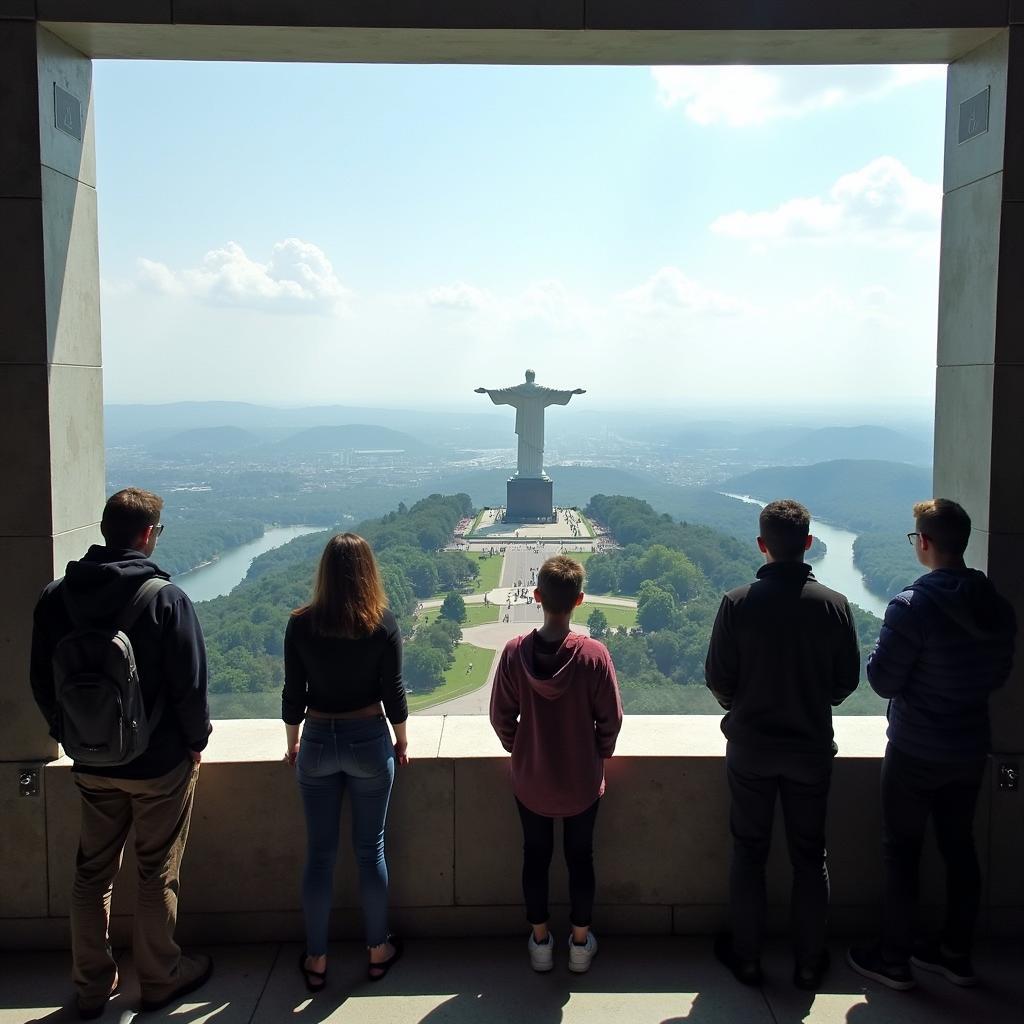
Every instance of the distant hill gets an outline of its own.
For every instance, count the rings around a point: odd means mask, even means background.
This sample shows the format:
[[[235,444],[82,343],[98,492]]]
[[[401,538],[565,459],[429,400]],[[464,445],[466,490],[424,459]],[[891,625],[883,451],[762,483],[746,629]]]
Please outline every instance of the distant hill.
[[[341,426],[316,426],[291,435],[273,445],[274,450],[309,454],[359,449],[371,450],[376,449],[401,450],[412,453],[425,454],[430,451],[430,447],[409,434],[381,426],[362,424],[348,424]]]
[[[201,427],[172,434],[146,443],[147,450],[155,454],[184,456],[197,455],[232,454],[257,445],[261,441],[258,436],[249,431],[234,426],[218,426],[214,427]]]
[[[252,432],[264,440],[275,441],[301,430],[327,425],[364,424],[406,432],[429,443],[451,443],[463,446],[512,446],[514,441],[508,416],[489,412],[474,413],[344,406],[323,406],[283,408],[240,402],[213,401],[209,402],[182,402],[147,405],[142,404],[106,405],[104,409],[106,443],[112,446],[157,440],[194,428],[231,426]]]
[[[902,432],[879,426],[863,425],[850,427],[829,427],[812,430],[799,439],[780,446],[776,451],[781,458],[814,462],[842,460],[882,460],[893,462],[904,462],[922,466],[930,466],[932,459],[932,447],[924,441]]]
[[[685,453],[725,451],[737,453],[754,461],[778,460],[779,464],[800,464],[847,459],[904,462],[924,466],[931,465],[932,449],[930,439],[922,433],[904,431],[876,425],[838,426],[819,428],[787,426],[781,427],[769,426],[757,431],[745,430],[729,424],[707,424],[672,433],[666,437],[665,444],[668,449]]]
[[[931,495],[932,485],[930,469],[897,462],[843,459],[823,462],[807,466],[765,468],[732,478],[717,488],[724,492],[746,494],[764,501],[789,496],[807,505],[814,516],[829,523],[858,532],[898,529],[912,519],[910,510],[913,503]]]

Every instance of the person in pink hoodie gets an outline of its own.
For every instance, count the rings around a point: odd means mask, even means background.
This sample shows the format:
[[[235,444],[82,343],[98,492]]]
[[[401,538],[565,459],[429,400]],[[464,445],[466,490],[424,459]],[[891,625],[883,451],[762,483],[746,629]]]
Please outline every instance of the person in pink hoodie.
[[[532,927],[528,945],[533,970],[548,971],[553,968],[554,942],[548,927],[548,873],[553,852],[554,818],[563,818],[564,851],[569,875],[570,905],[569,970],[580,973],[588,970],[598,943],[590,928],[595,891],[593,835],[599,804],[605,788],[604,760],[612,756],[622,721],[621,699],[612,659],[604,644],[569,629],[572,612],[583,600],[584,567],[566,556],[549,558],[539,569],[534,597],[545,613],[542,627],[508,642],[500,658],[491,694],[490,721],[504,748],[511,753],[511,779],[524,834],[523,886],[528,920]]]

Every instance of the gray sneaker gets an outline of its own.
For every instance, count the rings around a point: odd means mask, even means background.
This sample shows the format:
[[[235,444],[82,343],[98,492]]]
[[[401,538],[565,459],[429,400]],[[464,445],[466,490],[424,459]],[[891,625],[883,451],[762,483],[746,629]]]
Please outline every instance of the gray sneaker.
[[[569,951],[568,966],[569,970],[575,973],[584,973],[589,970],[592,960],[598,951],[598,944],[593,932],[589,932],[586,943],[581,946],[573,942],[572,935],[569,936]]]
[[[528,948],[531,965],[534,971],[541,973],[552,971],[554,964],[554,950],[555,946],[553,937],[549,932],[546,943],[538,944],[531,932],[528,942]]]

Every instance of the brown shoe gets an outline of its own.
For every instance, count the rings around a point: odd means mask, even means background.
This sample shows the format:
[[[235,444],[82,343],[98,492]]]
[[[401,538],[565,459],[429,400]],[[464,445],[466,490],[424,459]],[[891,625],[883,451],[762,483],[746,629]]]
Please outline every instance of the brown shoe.
[[[213,973],[213,960],[206,954],[198,953],[190,955],[182,955],[179,963],[178,978],[174,987],[163,996],[148,998],[144,995],[141,1001],[141,1010],[145,1012],[158,1010],[197,990],[207,982]]]

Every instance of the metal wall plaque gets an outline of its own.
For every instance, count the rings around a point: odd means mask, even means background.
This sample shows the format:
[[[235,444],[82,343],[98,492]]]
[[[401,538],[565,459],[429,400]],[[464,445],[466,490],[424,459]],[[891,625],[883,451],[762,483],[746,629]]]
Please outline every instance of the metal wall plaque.
[[[959,104],[958,144],[962,144],[989,130],[990,86],[982,91]]]
[[[82,124],[82,110],[81,101],[55,83],[54,88],[54,99],[55,127],[81,142],[83,137]]]

